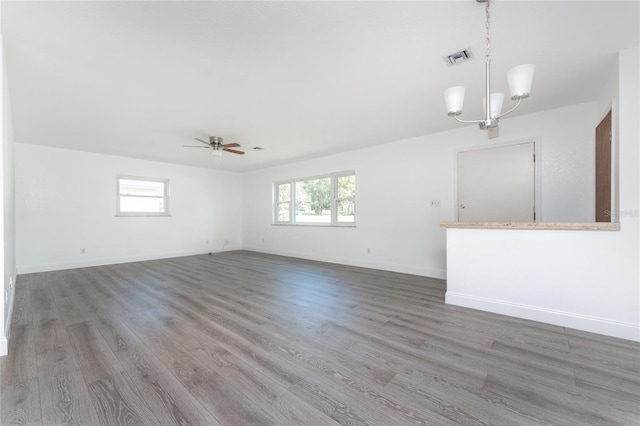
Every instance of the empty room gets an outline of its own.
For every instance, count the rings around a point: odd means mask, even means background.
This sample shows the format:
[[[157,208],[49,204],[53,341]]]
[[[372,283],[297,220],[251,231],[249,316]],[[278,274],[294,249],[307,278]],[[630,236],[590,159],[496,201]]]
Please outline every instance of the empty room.
[[[640,1],[456,0],[452,1],[0,1],[2,127],[0,237],[0,425],[461,425],[640,425]]]

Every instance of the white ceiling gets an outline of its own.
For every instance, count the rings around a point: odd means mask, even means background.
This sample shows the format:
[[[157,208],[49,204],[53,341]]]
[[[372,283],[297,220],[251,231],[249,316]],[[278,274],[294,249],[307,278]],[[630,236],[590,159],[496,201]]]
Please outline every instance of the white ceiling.
[[[442,90],[459,83],[468,87],[464,118],[481,118],[484,83],[484,6],[473,0],[460,1],[318,2],[151,2],[83,1],[61,2],[2,2],[2,29],[16,141],[238,171],[244,171],[460,127],[446,115]],[[535,63],[536,71],[531,96],[516,112],[522,114],[595,100],[619,50],[639,44],[639,1],[492,1],[492,81],[495,91],[506,91],[506,70],[522,63]],[[207,139],[209,135],[223,136],[226,142],[239,142],[247,155],[210,158],[206,150],[182,148],[196,137]],[[445,55],[469,47],[475,60],[451,68],[444,62]],[[255,146],[265,147],[262,152],[250,149]]]

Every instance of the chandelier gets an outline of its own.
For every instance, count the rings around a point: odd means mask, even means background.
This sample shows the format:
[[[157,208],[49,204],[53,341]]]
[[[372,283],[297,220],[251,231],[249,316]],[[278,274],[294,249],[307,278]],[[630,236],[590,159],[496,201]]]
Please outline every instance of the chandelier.
[[[490,38],[490,0],[477,0],[477,2],[485,3],[486,19],[486,52],[485,56],[486,82],[486,94],[483,100],[485,111],[485,118],[480,120],[463,120],[459,117],[462,113],[465,91],[464,86],[456,86],[448,88],[444,93],[448,115],[463,123],[478,123],[481,130],[488,129],[488,138],[494,138],[498,136],[498,125],[499,119],[515,110],[525,98],[529,97],[534,71],[534,64],[526,64],[517,66],[508,71],[507,76],[512,101],[517,101],[516,105],[505,113],[501,113],[502,105],[504,97],[504,93],[491,93],[490,82],[491,49]]]

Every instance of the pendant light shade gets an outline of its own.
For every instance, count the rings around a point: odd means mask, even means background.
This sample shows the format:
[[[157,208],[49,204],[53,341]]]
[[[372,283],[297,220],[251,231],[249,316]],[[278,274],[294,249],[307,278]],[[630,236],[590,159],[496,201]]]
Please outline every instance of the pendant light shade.
[[[465,89],[463,86],[455,86],[447,89],[444,93],[447,111],[448,111],[448,115],[458,115],[462,113],[463,103],[464,103]]]
[[[494,119],[499,117],[501,113],[502,106],[504,98],[504,93],[492,93],[490,98],[491,112],[490,117]],[[486,97],[483,98],[484,113],[486,114]]]
[[[507,76],[509,86],[511,95],[511,99],[515,100],[519,99],[523,99],[529,96],[530,92],[535,68],[533,64],[526,64],[517,66],[508,71]]]

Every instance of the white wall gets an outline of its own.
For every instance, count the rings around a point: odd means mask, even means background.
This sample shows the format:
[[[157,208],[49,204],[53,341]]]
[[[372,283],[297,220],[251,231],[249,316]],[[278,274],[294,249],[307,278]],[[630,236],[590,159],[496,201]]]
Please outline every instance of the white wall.
[[[122,157],[16,143],[15,149],[16,188],[17,271],[23,273],[196,254],[242,247],[242,180],[240,174]],[[116,174],[170,179],[170,217],[116,217]],[[229,244],[224,247],[224,240],[229,240]],[[81,254],[81,248],[86,249],[86,254]]]
[[[619,211],[620,231],[553,231],[452,229],[448,230],[448,264],[447,303],[470,307],[640,341],[640,152],[639,148],[640,128],[638,121],[640,114],[640,51],[637,47],[620,53],[619,60],[618,126],[619,168]]]
[[[10,323],[15,291],[14,283],[15,279],[15,220],[13,152],[13,133],[9,91],[4,66],[4,58],[2,40],[0,36],[0,73],[1,77],[0,96],[2,98],[0,116],[0,144],[1,148],[0,153],[1,158],[0,166],[3,183],[0,189],[0,199],[4,205],[0,213],[0,220],[2,224],[0,228],[0,248],[1,252],[0,259],[0,298],[0,317],[2,321],[0,329],[0,357],[8,352],[8,341],[10,330]]]
[[[446,303],[494,312],[632,340],[640,340],[640,331],[638,317],[638,257],[637,242],[630,238],[630,226],[620,231],[497,230],[467,229],[449,229],[447,233],[448,247],[448,273]]]
[[[455,220],[455,170],[456,152],[464,148],[536,140],[539,165],[539,195],[537,209],[539,221],[565,221],[578,222],[594,220],[593,169],[594,136],[593,127],[597,117],[597,102],[592,102],[546,112],[506,119],[501,122],[501,138],[491,140],[475,126],[468,126],[445,132],[385,144],[311,160],[256,171],[244,174],[244,245],[247,249],[320,260],[440,277],[445,277],[445,230],[439,227],[440,221]],[[304,177],[352,169],[357,172],[356,228],[321,228],[272,225],[272,183],[278,180]],[[441,200],[441,208],[430,208],[430,200]]]

